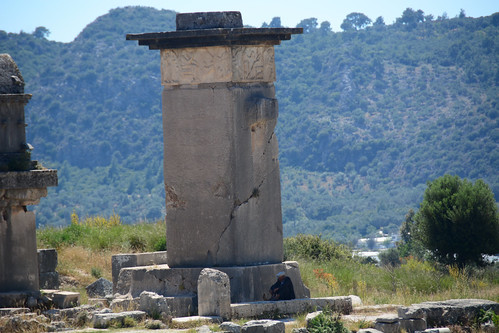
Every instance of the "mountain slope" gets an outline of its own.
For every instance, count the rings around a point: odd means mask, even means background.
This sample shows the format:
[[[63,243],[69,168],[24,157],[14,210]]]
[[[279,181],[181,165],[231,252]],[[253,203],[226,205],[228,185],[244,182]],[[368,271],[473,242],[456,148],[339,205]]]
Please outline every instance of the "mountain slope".
[[[301,232],[317,233],[347,242],[373,233],[380,228],[390,232],[396,232],[408,209],[418,207],[427,180],[449,173],[472,179],[483,178],[499,196],[499,13],[489,17],[445,19],[414,24],[375,25],[364,30],[333,33],[324,25],[307,27],[308,34],[296,36],[276,47],[277,80],[276,85],[280,112],[277,134],[279,138],[285,235]],[[36,147],[32,155],[44,164],[59,169],[60,184],[36,207],[38,224],[59,225],[68,223],[70,213],[75,209],[80,216],[117,213],[127,222],[161,218],[165,215],[162,167],[162,140],[159,53],[125,40],[126,33],[174,30],[175,12],[142,7],[126,7],[113,10],[88,25],[72,43],[55,43],[31,34],[6,34],[0,30],[0,52],[10,53],[20,68],[27,83],[25,91],[34,95],[27,107],[28,139]]]

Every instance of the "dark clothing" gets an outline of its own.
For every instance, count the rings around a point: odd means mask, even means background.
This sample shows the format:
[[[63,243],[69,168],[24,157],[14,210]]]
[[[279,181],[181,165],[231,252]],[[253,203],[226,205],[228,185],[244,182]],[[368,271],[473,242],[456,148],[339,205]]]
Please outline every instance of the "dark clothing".
[[[282,281],[277,280],[277,282],[271,286],[270,290],[272,295],[272,299],[275,300],[288,300],[295,299],[295,295],[293,286],[292,282],[290,278],[286,276]]]

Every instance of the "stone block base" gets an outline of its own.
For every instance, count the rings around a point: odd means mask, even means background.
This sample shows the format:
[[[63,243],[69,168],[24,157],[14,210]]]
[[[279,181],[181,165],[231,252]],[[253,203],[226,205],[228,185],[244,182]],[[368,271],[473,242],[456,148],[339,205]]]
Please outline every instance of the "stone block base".
[[[52,294],[46,295],[50,298],[51,298],[53,303],[56,308],[63,309],[75,307],[79,305],[80,294],[76,292],[60,291],[56,291]]]
[[[140,301],[139,310],[147,312],[151,316],[162,314],[174,317],[184,317],[192,315],[195,313],[195,305],[192,297],[186,296],[168,297],[164,297],[151,292],[143,292],[140,297]]]
[[[39,273],[40,288],[43,289],[58,289],[60,284],[59,280],[59,276],[58,272],[48,272],[46,273]]]
[[[93,328],[108,328],[110,325],[115,324],[123,326],[124,322],[125,322],[125,318],[131,318],[137,321],[143,321],[146,317],[146,313],[141,311],[127,311],[129,312],[113,313],[106,313],[94,314],[93,319]]]
[[[336,312],[343,314],[349,314],[352,310],[352,305],[350,297],[344,296],[340,296],[338,297],[315,298],[307,299],[299,299],[284,301],[274,301],[252,302],[247,303],[231,304],[231,311],[232,319],[247,318],[256,318],[273,317],[276,315],[289,315],[308,312],[312,311],[318,308],[328,308]]]
[[[139,297],[143,291],[151,291],[163,296],[197,296],[197,282],[202,268],[171,268],[167,265],[122,268],[116,286],[116,292],[123,295],[130,294],[132,298]],[[285,263],[251,266],[219,267],[212,267],[227,274],[230,280],[231,298],[231,303],[237,303],[263,301],[264,297],[268,297],[268,289],[276,280],[276,274],[282,270],[292,279],[296,298],[310,298],[310,292],[301,279],[298,263],[290,261]]]
[[[0,308],[12,308],[27,307],[32,305],[27,301],[30,300],[39,298],[40,294],[39,292],[5,292],[0,294]]]
[[[116,285],[118,278],[120,272],[122,268],[131,267],[145,266],[156,265],[160,265],[167,264],[167,251],[156,251],[158,252],[134,253],[112,255],[112,272],[113,292],[117,291],[116,290]]]

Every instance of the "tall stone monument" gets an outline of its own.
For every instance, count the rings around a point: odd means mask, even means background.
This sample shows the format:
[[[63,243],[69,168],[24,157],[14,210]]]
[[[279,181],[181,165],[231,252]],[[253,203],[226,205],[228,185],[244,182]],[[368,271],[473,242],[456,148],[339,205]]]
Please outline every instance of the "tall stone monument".
[[[280,182],[277,139],[274,133],[278,112],[274,83],[276,78],[273,46],[297,33],[302,33],[302,28],[286,28],[264,29],[244,28],[240,12],[199,13],[177,14],[177,31],[126,35],[128,40],[138,40],[140,45],[148,45],[150,49],[160,49],[163,92],[164,164],[167,217],[167,241],[168,261],[169,267],[200,267],[266,264],[283,262]]]
[[[16,64],[8,54],[0,54],[0,306],[16,306],[24,302],[27,295],[36,295],[39,291],[38,259],[36,243],[36,231],[35,214],[27,209],[28,205],[38,204],[40,198],[46,196],[48,186],[57,186],[57,170],[39,169],[36,161],[31,161],[30,154],[31,146],[26,143],[24,107],[31,98],[31,94],[24,94],[24,80]]]
[[[240,12],[179,13],[176,18],[177,30],[172,32],[128,34],[126,40],[136,40],[154,50],[160,49],[163,111],[164,153],[164,177],[165,181],[168,266],[183,276],[182,281],[195,281],[201,267],[216,267],[230,275],[233,301],[262,299],[262,292],[273,282],[275,271],[283,270],[283,242],[278,145],[274,130],[277,122],[278,110],[274,84],[276,77],[274,55],[274,46],[296,34],[304,32],[302,28],[244,28]],[[137,275],[137,279],[132,278],[131,288],[140,289],[139,272],[129,272]],[[172,291],[159,286],[157,290],[166,295]],[[264,284],[265,288],[253,288],[250,284]],[[248,267],[244,272],[236,267]],[[177,274],[171,271],[160,274]],[[147,278],[140,274],[142,282]]]

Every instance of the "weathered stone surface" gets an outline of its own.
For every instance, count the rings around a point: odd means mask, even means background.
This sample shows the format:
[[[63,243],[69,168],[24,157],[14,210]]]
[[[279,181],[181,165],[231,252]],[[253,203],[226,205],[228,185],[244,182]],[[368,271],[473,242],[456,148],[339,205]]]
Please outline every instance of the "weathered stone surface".
[[[88,296],[91,297],[104,297],[107,295],[112,294],[113,290],[112,289],[113,286],[111,281],[108,280],[103,278],[100,278],[94,282],[86,287],[86,291]]]
[[[0,308],[0,317],[9,316],[20,314],[27,313],[29,312],[29,308]]]
[[[138,297],[143,290],[154,292],[163,296],[175,296],[179,295],[194,296],[197,292],[197,281],[202,268],[171,268],[167,265],[158,265],[156,266],[150,266],[127,268],[121,270],[117,284],[117,292],[123,295],[129,294],[133,297]],[[230,280],[231,299],[231,303],[238,303],[256,300],[263,300],[264,294],[268,292],[269,286],[275,282],[275,274],[281,271],[285,271],[286,275],[290,277],[293,282],[295,293],[297,298],[305,298],[310,297],[310,291],[302,283],[298,264],[295,262],[285,262],[278,264],[241,267],[217,267],[217,269],[227,274]]]
[[[44,273],[55,272],[58,262],[58,257],[56,249],[39,249],[37,250],[38,258],[38,265],[39,271],[40,273]]]
[[[129,311],[136,310],[139,308],[140,302],[140,298],[133,298],[128,295],[124,296],[118,297],[111,301],[110,306],[111,309],[116,312]]]
[[[407,332],[423,331],[427,329],[427,325],[425,320],[423,319],[399,319],[399,321],[400,329],[404,330]]]
[[[250,87],[234,86],[227,90],[227,85],[213,85],[197,89],[194,99],[190,88],[167,89],[163,90],[165,156],[170,156],[164,167],[167,198],[167,225],[168,263],[170,267],[214,267],[240,265],[252,265],[281,262],[283,254],[282,243],[282,225],[277,141],[274,132],[277,114],[273,85],[264,84]],[[183,236],[186,230],[193,230],[187,239]]]
[[[140,301],[139,310],[147,312],[150,315],[155,315],[164,313],[165,315],[175,317],[183,317],[192,315],[195,311],[195,305],[193,301],[193,297],[188,296],[166,297],[156,294],[156,293],[144,291],[140,296]]]
[[[220,46],[216,47],[208,47],[173,49],[165,49],[161,51],[162,84],[166,86],[185,85],[208,83],[235,82],[243,82],[247,83],[254,82],[272,82],[276,80],[274,57],[274,50],[272,46]]]
[[[53,296],[52,301],[56,307],[62,309],[75,307],[79,305],[79,302],[80,294],[76,292],[62,291],[58,291],[53,294]]]
[[[172,318],[172,323],[180,326],[187,325],[187,326],[192,323],[198,323],[215,324],[219,324],[223,322],[222,318],[217,316],[191,316],[187,317],[182,317]]]
[[[241,328],[241,333],[285,333],[285,325],[283,322],[274,320],[253,320],[244,324]]]
[[[14,198],[20,198],[17,200],[25,200],[29,202],[24,205],[30,205],[37,204],[40,197],[46,196],[46,187],[58,185],[57,170],[45,169],[43,170],[18,171],[4,172],[0,172],[0,189],[39,189],[38,191],[28,192],[19,192],[11,191],[11,196]],[[40,191],[45,189],[45,193]]]
[[[26,211],[20,206],[10,206],[1,208],[0,221],[0,293],[15,291],[39,291],[38,259],[36,244],[36,229],[35,216],[32,211]],[[6,191],[0,189],[0,209],[1,207],[2,195]]]
[[[350,295],[347,297],[350,297],[352,301],[352,306],[360,306],[362,305],[362,301],[360,297],[355,295]]]
[[[220,324],[219,327],[222,331],[227,332],[236,333],[240,333],[241,331],[241,326],[235,323],[227,321]]]
[[[390,315],[386,314],[388,315],[384,315],[377,318],[376,322],[379,323],[395,323],[399,321],[399,319],[397,315]]]
[[[356,332],[359,333],[383,333],[382,331],[372,328],[368,328],[366,329],[360,329]]]
[[[127,312],[114,313],[110,313],[96,314],[93,316],[92,323],[94,328],[105,328],[109,327],[112,323],[119,323],[123,325],[125,318],[129,317],[137,321],[142,321],[146,318],[146,313],[142,311],[125,311]]]
[[[58,262],[58,258],[56,249],[37,249],[38,259],[39,283],[40,289],[55,289],[59,288],[59,275],[56,269]]]
[[[306,328],[302,327],[303,328],[294,328],[292,329],[292,333],[308,333],[308,330]]]
[[[207,12],[185,13],[176,13],[176,31],[183,30],[207,29],[222,28],[239,28],[243,27],[242,17],[240,12],[234,11],[226,11],[222,12]]]
[[[158,251],[156,252],[136,253],[118,254],[112,256],[112,268],[113,288],[113,292],[116,292],[116,286],[118,279],[121,268],[153,265],[161,265],[167,263],[167,251]]]
[[[289,40],[292,34],[299,34],[303,33],[303,28],[219,28],[215,29],[205,29],[185,30],[165,32],[142,33],[140,34],[126,34],[126,40],[138,40],[141,45],[147,45],[151,50],[164,49],[215,46],[222,46],[245,45],[249,46],[256,45],[276,45],[280,44],[281,40]]]
[[[59,273],[57,272],[47,272],[45,273],[39,273],[39,284],[40,288],[47,289],[55,289],[59,288],[60,283],[59,280]]]
[[[308,327],[310,321],[314,319],[314,318],[318,316],[323,312],[321,311],[315,311],[307,314],[305,319],[307,324]]]
[[[198,314],[202,316],[219,316],[225,319],[229,319],[231,316],[231,310],[230,306],[231,302],[230,281],[227,274],[217,270],[208,268],[204,268],[200,273],[197,284],[198,304]]]
[[[313,309],[322,308],[328,308],[335,312],[343,314],[349,314],[352,310],[351,299],[348,297],[327,297],[325,298],[297,299],[286,301],[279,301],[273,302],[269,301],[231,304],[232,319],[241,318],[260,318],[266,315],[273,315],[277,314],[284,315],[288,315],[313,311]]]
[[[0,94],[24,94],[24,87],[25,83],[20,71],[14,61],[9,54],[0,54]]]
[[[392,323],[380,322],[376,322],[375,325],[375,329],[381,331],[385,333],[400,333],[400,326],[398,321]]]
[[[471,323],[481,309],[486,311],[490,309],[499,314],[499,303],[487,300],[473,299],[454,299],[440,302],[425,302],[418,304],[414,304],[409,307],[400,307],[398,311],[398,317],[405,319],[416,319],[421,318],[425,319],[429,327],[433,327]]]

